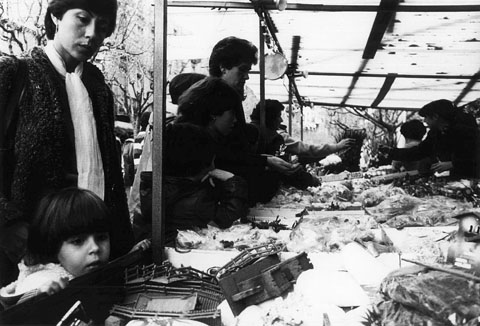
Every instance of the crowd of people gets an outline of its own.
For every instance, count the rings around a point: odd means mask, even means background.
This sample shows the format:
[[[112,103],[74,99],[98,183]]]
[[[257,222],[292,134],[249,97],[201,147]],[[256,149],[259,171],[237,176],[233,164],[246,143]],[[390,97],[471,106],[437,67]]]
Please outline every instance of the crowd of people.
[[[0,200],[0,286],[3,292],[11,295],[35,292],[54,293],[67,286],[68,281],[134,249],[148,247],[152,235],[151,192],[151,146],[153,131],[145,127],[143,154],[122,172],[122,165],[115,138],[113,97],[100,70],[88,61],[99,48],[105,38],[114,32],[117,10],[117,1],[50,0],[45,18],[48,43],[44,48],[37,48],[21,58],[0,57],[0,100],[8,99],[20,59],[27,64],[27,81],[19,104],[14,142],[15,161],[9,172],[12,178]],[[225,228],[246,217],[250,206],[270,201],[283,183],[303,189],[321,184],[294,157],[319,160],[332,153],[348,148],[353,142],[349,138],[334,144],[307,144],[291,138],[282,125],[283,104],[273,98],[265,102],[266,127],[260,125],[260,105],[254,109],[247,124],[243,107],[245,85],[252,67],[258,61],[258,50],[250,41],[232,36],[220,40],[212,50],[209,61],[209,75],[187,74],[175,77],[170,83],[172,102],[179,105],[177,115],[169,120],[164,133],[164,171],[166,243],[174,243],[177,230],[205,227],[209,225]],[[455,107],[451,101],[439,100],[428,104],[419,111],[430,130],[424,140],[425,129],[421,122],[408,122],[402,128],[408,148],[382,148],[391,158],[400,162],[415,161],[431,171],[442,172],[448,170],[455,176],[473,177],[478,175],[477,140],[478,129],[475,121]],[[127,204],[127,192],[132,203],[130,213]],[[133,188],[126,192],[125,186]]]

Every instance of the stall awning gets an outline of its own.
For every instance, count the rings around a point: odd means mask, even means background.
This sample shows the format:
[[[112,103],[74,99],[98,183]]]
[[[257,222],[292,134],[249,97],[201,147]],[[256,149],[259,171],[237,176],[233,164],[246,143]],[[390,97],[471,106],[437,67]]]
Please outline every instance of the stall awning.
[[[307,78],[301,77],[296,79],[300,95],[308,102],[319,105],[339,107],[345,106],[416,110],[432,100],[446,98],[463,105],[480,97],[480,5],[478,1],[466,0],[332,0],[318,1],[297,0],[289,1],[286,11],[279,11],[266,2],[278,32],[277,37],[288,59],[290,55],[293,35],[301,36],[298,64],[298,70],[308,73]],[[223,37],[233,35],[248,39],[258,46],[258,17],[250,0],[228,1],[186,1],[176,0],[169,2],[169,60],[182,59],[207,59],[215,43]],[[288,100],[288,82],[286,77],[275,81],[266,81],[266,98],[274,98],[284,102]],[[252,74],[248,85],[257,95],[259,91],[258,75]]]

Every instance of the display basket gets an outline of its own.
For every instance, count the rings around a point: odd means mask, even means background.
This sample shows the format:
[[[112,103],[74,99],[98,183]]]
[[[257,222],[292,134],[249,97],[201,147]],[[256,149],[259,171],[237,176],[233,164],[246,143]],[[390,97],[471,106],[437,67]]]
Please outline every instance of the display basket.
[[[278,254],[285,248],[280,244],[267,244],[267,245],[246,249],[234,259],[219,270],[217,276],[220,286],[233,313],[236,316],[242,312],[247,306],[254,305],[276,297],[280,296],[288,290],[292,288],[293,284],[301,273],[305,270],[313,268],[305,252],[281,262]]]
[[[180,318],[199,321],[208,325],[221,326],[220,310],[216,308],[225,299],[215,277],[211,275],[190,267],[174,268],[170,263],[166,262],[161,265],[135,266],[125,270],[126,297],[121,304],[115,304],[111,310],[109,315],[128,320],[163,317]]]
[[[24,301],[15,304],[0,312],[0,325],[56,325],[77,301],[81,302],[82,309],[85,309],[85,314],[90,319],[97,324],[103,322],[108,316],[110,310],[114,304],[123,300],[125,293],[125,284],[124,275],[127,268],[138,265],[143,265],[151,261],[151,250],[146,251],[139,249],[110,262],[106,265],[86,274],[73,279],[66,288],[59,292],[49,296],[45,294],[36,295],[29,298]]]

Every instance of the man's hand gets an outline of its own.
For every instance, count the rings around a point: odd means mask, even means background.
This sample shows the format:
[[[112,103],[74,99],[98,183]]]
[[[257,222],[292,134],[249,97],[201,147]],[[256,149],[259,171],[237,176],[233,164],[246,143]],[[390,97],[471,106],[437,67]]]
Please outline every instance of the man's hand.
[[[336,144],[337,150],[338,151],[342,150],[346,148],[348,148],[354,145],[355,141],[355,139],[351,138],[346,138],[344,139],[343,139],[339,142]]]
[[[301,165],[298,163],[290,163],[278,157],[273,156],[269,156],[268,158],[267,156],[267,162],[269,166],[270,167],[274,170],[286,175],[290,175],[296,172],[301,169]]]
[[[440,162],[432,164],[431,169],[431,170],[439,173],[450,170],[453,168],[453,163],[450,161],[446,161],[444,162]]]
[[[234,174],[230,172],[219,169],[216,169],[209,171],[208,175],[213,178],[216,179],[223,181],[226,181],[231,178],[234,177]]]

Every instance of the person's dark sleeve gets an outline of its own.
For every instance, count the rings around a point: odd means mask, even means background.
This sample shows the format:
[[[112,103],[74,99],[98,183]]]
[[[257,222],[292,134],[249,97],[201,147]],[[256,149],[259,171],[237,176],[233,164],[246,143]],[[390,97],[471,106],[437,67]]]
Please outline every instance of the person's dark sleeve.
[[[452,137],[455,139],[452,143],[452,163],[455,174],[467,177],[473,177],[477,175],[478,155],[479,142],[478,131],[474,128],[466,126],[458,126],[452,130]]]
[[[230,171],[224,167],[235,166],[260,167],[267,167],[267,157],[240,149],[233,146],[229,147],[223,145],[217,152],[215,162],[218,167]]]
[[[433,135],[429,133],[426,139],[417,145],[409,148],[393,148],[389,153],[389,158],[393,160],[402,161],[416,161],[427,157],[431,157],[433,153],[434,148],[434,144]]]
[[[220,196],[215,214],[214,221],[219,227],[224,228],[230,227],[234,221],[246,217],[248,210],[248,189],[246,181],[242,178],[238,176],[235,176],[225,181],[215,181],[219,196]]]

